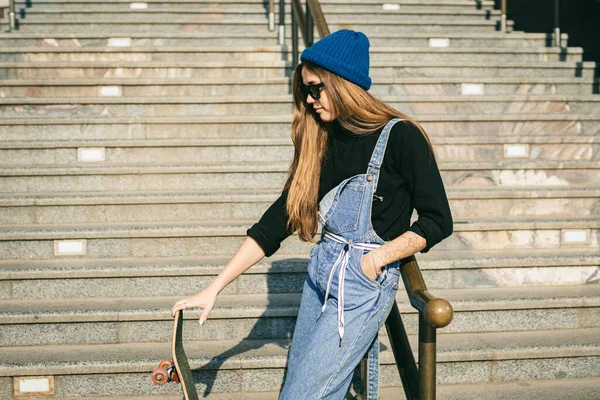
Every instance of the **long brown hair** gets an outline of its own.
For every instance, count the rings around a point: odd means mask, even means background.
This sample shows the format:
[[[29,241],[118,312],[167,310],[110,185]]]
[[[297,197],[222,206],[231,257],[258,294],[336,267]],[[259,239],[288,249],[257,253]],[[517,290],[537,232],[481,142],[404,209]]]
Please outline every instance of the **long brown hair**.
[[[373,96],[361,87],[339,76],[311,63],[304,62],[297,67],[293,76],[292,85],[294,108],[291,135],[295,150],[293,160],[290,166],[284,190],[289,189],[286,206],[288,217],[287,229],[291,232],[297,232],[302,241],[311,241],[318,231],[318,198],[321,167],[328,140],[330,126],[320,120],[319,116],[307,102],[302,93],[302,67],[321,78],[337,117],[337,121],[343,128],[357,134],[369,134],[383,127],[390,119],[401,118],[415,125],[422,133],[431,147],[428,136],[417,122]]]

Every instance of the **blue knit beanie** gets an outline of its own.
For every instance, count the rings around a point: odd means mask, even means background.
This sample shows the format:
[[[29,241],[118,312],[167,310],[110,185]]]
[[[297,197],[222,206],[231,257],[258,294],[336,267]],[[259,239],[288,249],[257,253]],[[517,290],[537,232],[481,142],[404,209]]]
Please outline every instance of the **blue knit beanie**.
[[[371,79],[369,76],[369,48],[370,44],[366,35],[360,32],[345,29],[330,34],[320,40],[310,47],[303,51],[300,58],[302,62],[306,61],[317,65],[356,84],[366,90],[370,89],[371,83]]]

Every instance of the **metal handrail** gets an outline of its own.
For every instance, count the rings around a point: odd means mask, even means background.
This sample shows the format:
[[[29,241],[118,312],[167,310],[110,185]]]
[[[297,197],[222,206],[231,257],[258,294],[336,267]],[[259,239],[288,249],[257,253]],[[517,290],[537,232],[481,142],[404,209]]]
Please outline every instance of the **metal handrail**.
[[[432,326],[438,328],[442,328],[446,326],[451,322],[453,314],[452,307],[446,300],[435,297],[428,291],[418,264],[414,256],[412,256],[404,260],[401,266],[401,272],[409,298],[412,306],[424,314],[426,322]]]
[[[319,0],[307,0],[307,7],[310,11],[310,15],[314,18],[314,23],[315,23],[320,36],[322,38],[330,34],[330,31],[320,5]],[[311,38],[312,36],[312,30],[311,32]]]
[[[320,5],[319,0],[306,0],[306,12],[304,12],[300,0],[291,0],[292,28],[292,62],[294,68],[298,63],[298,53],[299,49],[298,42],[298,28],[300,30],[305,47],[310,47],[314,42],[314,38],[313,34],[315,25],[321,38],[328,35],[330,31]],[[285,42],[285,19],[284,0],[280,0],[280,19],[279,42],[282,46]]]

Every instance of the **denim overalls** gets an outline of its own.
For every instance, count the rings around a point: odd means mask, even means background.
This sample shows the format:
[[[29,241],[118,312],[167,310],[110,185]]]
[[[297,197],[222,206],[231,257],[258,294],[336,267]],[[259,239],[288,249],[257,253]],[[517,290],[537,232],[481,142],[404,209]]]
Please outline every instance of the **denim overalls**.
[[[364,254],[385,243],[374,231],[371,221],[372,204],[391,127],[401,119],[393,119],[383,129],[370,160],[366,174],[355,175],[343,181],[323,197],[319,204],[319,219],[323,226],[322,238],[311,250],[311,257],[289,356],[286,380],[279,399],[284,400],[343,399],[350,385],[354,369],[368,350],[367,400],[378,399],[379,342],[377,336],[391,309],[398,289],[399,273],[399,261],[394,262],[384,267],[381,275],[375,281],[368,277],[361,269],[361,259]]]

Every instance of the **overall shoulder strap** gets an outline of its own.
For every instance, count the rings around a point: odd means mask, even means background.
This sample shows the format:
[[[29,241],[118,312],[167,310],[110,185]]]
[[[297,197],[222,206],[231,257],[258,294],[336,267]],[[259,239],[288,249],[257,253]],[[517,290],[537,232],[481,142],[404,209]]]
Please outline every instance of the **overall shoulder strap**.
[[[394,118],[387,123],[383,129],[382,133],[381,133],[377,142],[371,158],[369,162],[367,173],[367,180],[372,180],[374,187],[374,192],[376,191],[378,182],[380,169],[382,164],[386,149],[390,132],[392,127],[398,122],[404,120],[399,118]]]

